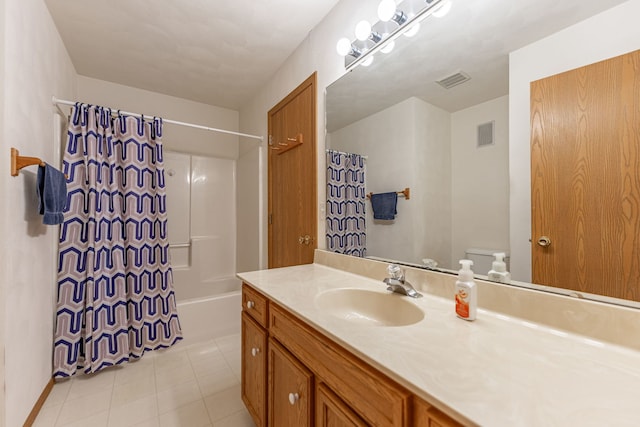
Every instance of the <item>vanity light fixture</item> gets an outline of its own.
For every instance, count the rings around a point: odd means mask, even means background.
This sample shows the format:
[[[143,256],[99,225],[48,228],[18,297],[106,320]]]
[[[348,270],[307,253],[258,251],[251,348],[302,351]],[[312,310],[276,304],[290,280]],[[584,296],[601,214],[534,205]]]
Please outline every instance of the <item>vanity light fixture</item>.
[[[388,53],[392,51],[396,40],[402,34],[411,37],[419,31],[420,22],[436,12],[441,16],[447,13],[451,6],[451,0],[403,0],[396,6],[396,0],[382,0],[378,8],[379,21],[373,25],[364,20],[358,23],[355,30],[356,40],[352,41],[346,37],[339,40],[336,47],[339,54],[345,57],[345,67],[348,72],[359,65],[368,66],[373,60],[373,55],[378,52]]]
[[[371,34],[372,28],[371,24],[367,21],[366,20],[362,20],[356,25],[355,30],[355,35],[358,40],[363,41],[367,40]]]
[[[395,0],[382,0],[378,7],[378,17],[382,22],[387,22],[393,18],[396,13],[396,9],[397,9],[396,5]]]

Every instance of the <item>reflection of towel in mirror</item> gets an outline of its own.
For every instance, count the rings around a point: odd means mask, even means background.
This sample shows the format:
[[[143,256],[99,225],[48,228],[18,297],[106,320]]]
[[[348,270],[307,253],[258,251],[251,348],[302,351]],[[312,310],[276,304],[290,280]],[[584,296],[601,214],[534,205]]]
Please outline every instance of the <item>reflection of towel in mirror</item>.
[[[44,215],[43,219],[43,223],[49,225],[61,224],[64,220],[63,211],[65,209],[67,192],[66,179],[63,173],[49,165],[47,164],[38,168],[37,179],[37,191],[39,199],[39,213]]]
[[[397,200],[398,196],[396,192],[388,192],[390,193],[371,194],[371,201],[374,219],[381,220],[394,220],[397,213],[396,206],[397,208]]]

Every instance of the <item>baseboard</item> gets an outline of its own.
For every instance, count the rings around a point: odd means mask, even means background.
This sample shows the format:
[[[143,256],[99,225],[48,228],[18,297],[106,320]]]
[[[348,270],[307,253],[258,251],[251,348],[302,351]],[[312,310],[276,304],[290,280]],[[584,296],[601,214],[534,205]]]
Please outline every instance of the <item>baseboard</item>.
[[[40,396],[34,406],[32,410],[24,423],[23,427],[31,427],[35,421],[46,400],[54,386],[54,381],[52,377],[44,388]]]

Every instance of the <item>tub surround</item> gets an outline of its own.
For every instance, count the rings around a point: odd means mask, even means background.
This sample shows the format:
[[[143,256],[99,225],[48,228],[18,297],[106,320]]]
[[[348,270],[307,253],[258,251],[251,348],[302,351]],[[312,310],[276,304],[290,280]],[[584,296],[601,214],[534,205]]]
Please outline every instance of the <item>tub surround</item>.
[[[240,333],[241,289],[241,283],[236,277],[216,280],[208,283],[209,287],[204,294],[187,300],[177,300],[178,315],[184,338],[190,344],[204,342],[226,336]]]
[[[479,310],[476,322],[466,322],[456,317],[452,298],[455,276],[408,268],[407,279],[424,294],[424,298],[408,300],[425,311],[425,319],[412,325],[399,327],[364,326],[331,316],[320,309],[314,299],[317,294],[334,288],[361,288],[386,292],[381,281],[385,276],[385,263],[317,251],[315,264],[238,274],[241,279],[418,396],[440,407],[458,420],[493,426],[540,425],[637,425],[635,396],[640,395],[640,353],[637,348],[640,335],[631,322],[639,316],[634,310],[479,281]],[[408,298],[390,294],[388,298]],[[562,312],[554,316],[555,309]]]

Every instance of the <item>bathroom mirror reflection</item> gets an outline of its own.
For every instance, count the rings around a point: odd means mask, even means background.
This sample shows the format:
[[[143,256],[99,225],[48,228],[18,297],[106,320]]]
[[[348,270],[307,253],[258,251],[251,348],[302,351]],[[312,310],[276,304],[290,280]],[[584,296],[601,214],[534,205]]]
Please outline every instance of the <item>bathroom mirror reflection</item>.
[[[366,201],[366,256],[418,265],[430,265],[447,272],[455,271],[461,258],[476,257],[475,273],[483,277],[491,267],[492,252],[506,252],[514,284],[573,295],[571,287],[561,283],[549,283],[545,286],[532,285],[531,250],[530,187],[522,188],[514,180],[515,174],[530,174],[529,170],[509,163],[510,150],[529,150],[529,141],[509,141],[509,102],[509,53],[618,5],[624,1],[585,2],[574,0],[562,2],[493,0],[455,5],[444,18],[428,17],[417,36],[399,40],[390,54],[378,54],[370,67],[358,67],[329,86],[326,93],[327,145],[329,149],[366,156],[366,192],[381,193],[411,189],[411,199],[398,198],[395,221],[374,221],[370,202]],[[622,300],[597,290],[592,292],[580,292],[580,296],[638,307],[633,297]],[[468,74],[470,80],[446,89],[436,82],[454,76],[458,78]],[[514,219],[514,210],[527,213]]]

